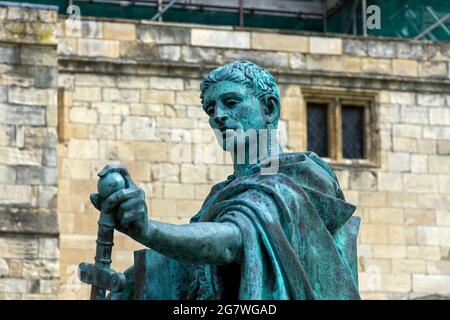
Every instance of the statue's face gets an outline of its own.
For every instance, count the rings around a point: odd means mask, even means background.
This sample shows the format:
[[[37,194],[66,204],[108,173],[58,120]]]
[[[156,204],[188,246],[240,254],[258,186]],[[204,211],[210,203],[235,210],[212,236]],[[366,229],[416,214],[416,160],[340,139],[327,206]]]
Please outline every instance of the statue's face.
[[[246,134],[251,131],[256,132],[267,127],[267,118],[259,100],[254,95],[251,90],[247,86],[229,81],[222,81],[208,88],[204,94],[204,101],[203,108],[209,117],[209,124],[214,131],[219,143],[224,150],[231,151],[234,144],[242,143],[241,139],[236,139],[237,134]]]

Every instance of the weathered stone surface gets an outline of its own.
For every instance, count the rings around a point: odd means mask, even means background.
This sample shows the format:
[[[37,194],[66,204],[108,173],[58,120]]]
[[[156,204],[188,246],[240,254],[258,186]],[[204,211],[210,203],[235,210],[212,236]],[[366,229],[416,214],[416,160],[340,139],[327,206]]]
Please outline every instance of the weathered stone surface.
[[[183,165],[181,167],[181,182],[192,183],[204,183],[208,181],[207,178],[207,167],[203,166]]]
[[[406,248],[405,246],[397,245],[374,245],[373,248],[373,253],[374,257],[379,258],[405,258],[406,256]]]
[[[426,106],[430,106],[443,107],[445,104],[445,95],[427,93],[417,94],[417,103],[420,105]]]
[[[450,108],[433,108],[431,109],[430,110],[430,124],[433,125],[439,125],[450,126]]]
[[[144,102],[159,104],[174,104],[175,102],[175,96],[174,92],[166,90],[157,91],[155,90],[150,90],[148,91],[142,91],[141,94],[141,101]]]
[[[0,163],[5,163],[19,165],[40,165],[42,157],[42,150],[36,149],[29,150],[25,149],[11,148],[0,147]]]
[[[72,139],[68,144],[68,157],[74,159],[98,159],[98,141],[94,140]]]
[[[7,185],[0,185],[0,192],[1,190],[0,199],[0,205],[7,205],[28,206],[31,202],[31,187],[22,185],[16,185],[11,184]]]
[[[405,172],[410,171],[410,154],[408,153],[389,153],[388,156],[388,169],[392,172],[397,172],[397,171],[401,172]]]
[[[20,58],[21,64],[28,65],[53,66],[57,67],[57,53],[52,47],[30,46],[23,46],[20,51]]]
[[[388,59],[383,59],[363,58],[361,62],[362,70],[366,72],[371,73],[390,74],[392,71],[392,61]]]
[[[74,38],[65,38],[58,40],[58,54],[61,55],[75,55],[77,52],[77,40]]]
[[[316,54],[323,54],[328,55],[326,54],[334,55],[332,54],[338,55],[342,54],[342,39],[338,38],[316,37],[310,37],[309,50],[311,53]]]
[[[376,190],[377,186],[377,174],[373,172],[367,171],[353,171],[355,172],[351,172],[350,181],[350,189],[365,190]]]
[[[447,64],[444,62],[424,61],[426,62],[423,62],[419,63],[419,76],[422,77],[442,78],[446,78],[448,77]]]
[[[77,54],[83,56],[96,57],[119,58],[119,42],[115,40],[108,40],[86,39],[77,39]]]
[[[423,46],[420,44],[415,44],[404,42],[397,42],[396,45],[396,54],[397,58],[404,59],[419,59],[423,58],[424,53]]]
[[[105,39],[124,40],[131,41],[136,39],[136,28],[135,24],[129,23],[117,23],[103,22],[103,38]]]
[[[437,177],[433,175],[421,174],[405,174],[404,176],[405,190],[415,192],[437,192],[438,190]]]
[[[71,122],[76,123],[82,123],[93,124],[97,123],[98,119],[98,117],[97,110],[91,108],[79,107],[74,107],[70,109],[69,118]]]
[[[54,260],[36,260],[30,261],[24,260],[24,277],[28,279],[49,279],[53,278],[57,276],[59,267],[59,263]],[[33,290],[28,290],[32,293]],[[35,291],[39,292],[39,289]]]
[[[296,53],[291,53],[289,56],[289,65],[291,69],[305,69],[306,67],[306,58],[304,54],[299,53],[295,52]]]
[[[46,173],[46,181],[50,180],[51,184],[46,186],[41,186],[38,188],[37,201],[37,205],[42,208],[55,209],[57,208],[57,192],[56,183],[56,172],[54,171],[49,171],[52,173]],[[46,170],[47,172],[50,170]]]
[[[183,46],[181,50],[184,61],[192,63],[202,63],[219,64],[223,62],[223,59],[221,51],[215,48],[195,47],[187,46]]]
[[[411,155],[411,172],[416,173],[427,173],[428,171],[428,156],[426,155]]]
[[[159,47],[159,59],[163,61],[177,62],[180,60],[181,56],[181,50],[179,46],[165,45]]]
[[[0,242],[0,297],[8,299],[18,299],[30,294],[39,295],[40,285],[38,280],[26,280],[27,271],[23,261],[38,261],[38,238],[44,234],[55,236],[59,233],[57,222],[56,203],[56,156],[55,151],[56,143],[56,94],[58,78],[56,40],[57,11],[32,8],[27,5],[9,5],[0,5],[0,82]],[[57,279],[57,272],[52,275]]]
[[[368,52],[368,43],[365,41],[350,39],[347,39],[343,40],[343,53],[346,54],[358,56],[367,56]]]
[[[0,63],[16,64],[20,63],[20,48],[19,48],[15,46],[2,44],[0,47]]]
[[[429,139],[447,139],[450,135],[450,128],[446,127],[436,127],[438,126],[433,127],[425,126],[423,130],[423,134],[424,138]]]
[[[151,77],[149,80],[149,84],[151,89],[164,90],[173,90],[178,91],[183,89],[184,84],[182,79],[176,79],[168,77]],[[194,88],[198,90],[198,87]]]
[[[268,68],[288,68],[289,64],[289,57],[288,53],[280,52],[262,52],[245,50],[227,50],[223,52],[223,57],[224,61],[243,60],[248,60],[252,61],[256,63],[263,64]]]
[[[58,234],[58,227],[56,210],[51,211],[34,208],[17,208],[5,206],[0,206],[0,232],[32,234]],[[20,257],[20,253],[24,250],[27,252],[32,249],[29,254],[35,256],[34,249],[37,253],[37,245],[31,245],[30,242],[25,242],[18,247],[15,245],[8,245],[9,248],[16,248],[20,251],[12,251],[4,257]],[[24,190],[17,190],[17,192],[24,193]]]
[[[180,169],[178,165],[168,164],[162,164],[158,165],[152,166],[152,177],[154,180],[158,180],[174,182],[179,181],[180,179],[179,174],[180,176]]]
[[[403,184],[402,175],[397,173],[389,173],[381,172],[379,173],[378,174],[378,189],[381,191],[402,191],[404,187],[403,188]]]
[[[370,57],[383,58],[394,58],[396,54],[395,50],[395,46],[394,43],[385,41],[369,41],[368,44],[368,54]]]
[[[143,62],[145,61],[152,62],[159,59],[159,48],[155,44],[151,43],[138,43],[129,41],[131,42],[122,42],[120,45],[120,58],[133,59],[138,60]]]
[[[81,32],[80,36],[84,38],[103,38],[104,34],[103,32],[103,28],[104,24],[102,22],[98,21],[83,20],[82,22],[81,20]]]
[[[121,129],[121,135],[122,139],[127,140],[156,140],[155,131],[155,124],[154,119],[147,117],[128,116],[123,123]]]
[[[11,293],[23,293],[27,292],[27,289],[26,280],[22,279],[14,279],[6,278],[4,279],[0,278],[0,292]]]
[[[44,66],[36,66],[34,69],[35,77],[34,75],[35,87],[38,88],[56,88],[57,84],[57,77],[58,73],[56,68],[52,67]]]
[[[330,55],[307,55],[307,70],[321,70],[325,68],[329,71],[342,72],[359,72],[361,69],[361,61],[359,58],[351,57],[345,57]]]
[[[389,243],[388,234],[388,230],[387,226],[379,225],[380,226],[374,225],[366,225],[361,229],[361,233],[360,238],[362,243],[381,244],[385,244]]]
[[[10,103],[28,105],[41,106],[46,106],[49,102],[49,91],[44,89],[25,88],[15,87],[11,87],[8,91],[8,100]]]
[[[29,185],[37,185],[46,184],[46,179],[47,179],[45,171],[45,167],[31,166],[17,166],[16,168],[17,176],[16,181],[18,184]]]
[[[115,139],[117,138],[119,133],[116,132],[116,128],[115,126],[107,125],[92,125],[94,126],[89,126],[89,138],[92,139],[100,139],[104,140]]]
[[[146,25],[139,24],[137,27],[137,40],[146,43],[169,44],[190,44],[190,34],[189,29],[185,28],[175,27],[171,27],[169,28],[156,25]]]
[[[424,275],[418,274],[413,276],[413,288],[415,292],[434,292],[442,294],[450,294],[450,289],[448,285],[450,281],[450,275]]]
[[[85,101],[89,102],[100,101],[101,99],[101,89],[97,87],[77,87],[74,92],[73,95],[73,100],[76,101]]]
[[[418,125],[402,124],[395,124],[393,127],[393,134],[396,136],[400,137],[415,138],[420,139],[422,136],[422,127]]]
[[[450,140],[439,140],[438,143],[438,154],[445,155],[450,155]]]
[[[9,273],[9,268],[8,264],[5,259],[1,258],[0,259],[0,278],[2,278],[8,275]]]
[[[221,30],[194,29],[193,29],[191,29],[191,45],[196,46],[216,47],[223,48],[250,49],[250,33],[246,32],[237,32]]]
[[[257,49],[273,51],[281,51],[305,52],[309,52],[309,47],[308,38],[306,37],[294,35],[272,34],[273,33],[262,33],[252,32],[251,35],[251,45],[252,49]]]
[[[75,76],[75,86],[98,87],[114,87],[115,85],[116,78],[113,77],[108,75],[96,75],[81,73],[77,73]]]
[[[3,183],[6,184],[16,180],[16,172],[14,167],[12,166],[0,165],[0,183]]]
[[[392,91],[389,93],[390,101],[391,103],[403,105],[413,105],[415,102],[415,93],[396,91]]]
[[[428,124],[429,122],[429,109],[424,107],[421,107],[417,106],[413,107],[410,105],[406,105],[408,106],[401,106],[400,111],[401,118],[401,122],[407,123],[418,124]]]
[[[393,74],[401,76],[407,76],[414,77],[418,76],[418,64],[417,62],[413,60],[399,59],[395,59],[392,61],[393,65]]]
[[[59,246],[58,242],[59,242],[57,238],[41,238],[39,239],[38,250],[38,255],[40,259],[57,259],[59,256]]]
[[[112,102],[94,102],[96,103],[91,103],[91,106],[97,110],[100,119],[104,117],[106,115],[128,115],[129,113],[129,106],[127,103],[119,102],[116,103]]]

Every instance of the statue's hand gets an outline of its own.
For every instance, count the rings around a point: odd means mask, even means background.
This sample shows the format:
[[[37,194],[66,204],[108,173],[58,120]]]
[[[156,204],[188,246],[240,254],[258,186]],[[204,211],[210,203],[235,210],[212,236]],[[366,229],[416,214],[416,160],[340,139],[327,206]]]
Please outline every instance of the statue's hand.
[[[144,190],[136,185],[129,174],[127,168],[119,164],[112,164],[105,167],[99,174],[101,178],[112,172],[117,172],[121,174],[125,180],[125,188],[111,194],[106,199],[102,199],[98,193],[91,194],[90,199],[93,205],[101,212],[114,215],[115,229],[127,235],[140,242],[147,233],[148,223],[148,215],[147,206],[145,202],[145,194]]]

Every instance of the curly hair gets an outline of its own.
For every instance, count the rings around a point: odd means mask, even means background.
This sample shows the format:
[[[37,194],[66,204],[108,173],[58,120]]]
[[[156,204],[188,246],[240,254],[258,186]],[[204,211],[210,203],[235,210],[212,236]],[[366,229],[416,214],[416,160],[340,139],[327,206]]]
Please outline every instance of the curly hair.
[[[200,97],[203,105],[204,95],[209,87],[221,81],[230,81],[244,85],[253,91],[253,93],[259,100],[267,95],[270,95],[276,98],[279,103],[280,97],[279,90],[274,77],[266,70],[252,62],[248,61],[237,60],[220,67],[212,71],[203,77],[200,86],[201,93]]]

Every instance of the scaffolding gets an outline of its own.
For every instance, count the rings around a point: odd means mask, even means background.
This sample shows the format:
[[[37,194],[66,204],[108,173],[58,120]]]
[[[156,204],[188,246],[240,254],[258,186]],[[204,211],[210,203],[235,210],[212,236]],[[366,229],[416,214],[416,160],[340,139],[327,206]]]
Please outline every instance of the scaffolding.
[[[450,0],[397,0],[393,1],[371,0],[228,0],[72,0],[26,0],[30,2],[60,5],[60,14],[65,14],[65,8],[71,4],[80,6],[83,15],[163,21],[207,24],[230,25],[240,27],[253,27],[298,30],[349,34],[367,36],[378,36],[433,40],[450,40]],[[371,13],[366,10],[371,6],[377,6],[381,13],[380,29],[368,29],[367,20]]]

